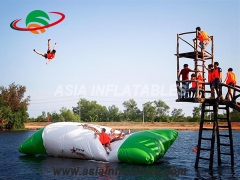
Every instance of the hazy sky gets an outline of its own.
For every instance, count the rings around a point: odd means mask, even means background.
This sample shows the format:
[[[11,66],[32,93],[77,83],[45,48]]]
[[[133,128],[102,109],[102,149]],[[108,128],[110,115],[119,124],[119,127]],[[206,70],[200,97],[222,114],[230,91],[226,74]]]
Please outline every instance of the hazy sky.
[[[175,85],[176,77],[176,38],[178,33],[193,31],[198,25],[209,34],[214,36],[215,61],[219,62],[222,69],[224,79],[228,68],[232,67],[240,81],[239,40],[240,27],[239,14],[240,4],[238,0],[216,1],[174,0],[170,1],[158,0],[143,0],[113,1],[95,0],[87,1],[73,0],[63,1],[51,0],[45,1],[41,0],[28,1],[4,0],[0,2],[1,31],[0,38],[1,46],[0,50],[1,58],[0,72],[2,76],[0,85],[7,86],[13,82],[27,87],[26,96],[32,96],[28,112],[31,117],[36,117],[43,112],[58,112],[63,107],[70,108],[77,105],[79,98],[85,98],[89,100],[94,100],[107,107],[114,104],[123,110],[122,102],[133,98],[137,103],[141,111],[143,103],[160,99],[166,102],[171,108],[182,108],[185,115],[191,115],[193,107],[199,105],[190,103],[175,103],[177,97]],[[59,24],[47,29],[45,33],[36,35],[26,31],[17,31],[10,28],[10,24],[13,20],[22,19],[18,26],[25,27],[25,18],[32,10],[42,10],[46,12],[63,12],[67,17]],[[57,50],[56,57],[46,66],[46,59],[34,53],[32,49],[45,53],[47,49],[47,41],[51,37],[51,48],[57,41]],[[180,68],[185,63],[189,64],[190,68],[193,68],[193,59],[181,60]],[[60,16],[49,14],[51,23],[56,21]]]

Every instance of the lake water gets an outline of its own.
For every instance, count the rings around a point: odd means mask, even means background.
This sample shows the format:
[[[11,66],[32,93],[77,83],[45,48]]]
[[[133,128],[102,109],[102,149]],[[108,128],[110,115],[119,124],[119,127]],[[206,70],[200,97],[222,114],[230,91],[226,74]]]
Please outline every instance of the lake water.
[[[233,131],[234,152],[235,158],[235,166],[231,169],[230,162],[230,158],[226,157],[222,160],[227,163],[218,167],[217,162],[216,151],[215,151],[213,171],[208,169],[208,161],[200,160],[201,168],[195,169],[194,166],[196,155],[192,150],[196,146],[198,137],[198,131],[179,131],[179,135],[177,139],[162,159],[158,162],[152,165],[136,165],[124,163],[107,163],[74,159],[47,157],[42,157],[26,156],[18,152],[18,146],[36,131],[18,131],[16,132],[0,132],[0,147],[1,151],[0,156],[0,179],[31,179],[46,180],[57,179],[100,180],[128,180],[132,179],[136,180],[173,179],[201,179],[205,180],[218,179],[240,179],[240,140],[238,139],[240,136],[240,131]]]

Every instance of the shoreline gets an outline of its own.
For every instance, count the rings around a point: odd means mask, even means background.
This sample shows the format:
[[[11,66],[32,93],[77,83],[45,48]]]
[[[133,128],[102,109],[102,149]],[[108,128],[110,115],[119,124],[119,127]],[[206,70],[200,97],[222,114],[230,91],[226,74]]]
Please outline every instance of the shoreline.
[[[172,129],[185,131],[184,130],[194,131],[198,131],[199,129],[199,123],[195,122],[169,122],[171,123],[163,122],[153,122],[155,123],[147,122],[144,123],[140,122],[80,122],[78,123],[89,124],[97,124],[103,126],[107,126],[118,130],[122,129],[127,130],[129,129],[134,130],[142,130],[161,129]],[[40,129],[49,124],[51,124],[51,122],[30,122],[28,123],[24,123],[26,131],[27,130],[36,130]],[[240,122],[231,122],[232,130],[240,130]],[[205,122],[204,127],[212,127],[212,124],[208,124],[206,123]],[[228,123],[222,122],[224,123],[220,122],[219,125],[225,125]]]

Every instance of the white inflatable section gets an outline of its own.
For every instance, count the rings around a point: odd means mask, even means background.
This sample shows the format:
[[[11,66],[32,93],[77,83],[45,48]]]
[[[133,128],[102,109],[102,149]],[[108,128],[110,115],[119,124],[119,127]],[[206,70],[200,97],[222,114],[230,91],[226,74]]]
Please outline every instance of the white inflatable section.
[[[98,136],[96,137],[94,131],[88,128],[83,128],[82,123],[70,122],[64,122],[59,123],[54,123],[49,125],[45,127],[42,135],[43,139],[44,146],[48,155],[58,157],[79,158],[92,160],[103,161],[118,162],[117,153],[119,148],[124,141],[127,137],[127,136],[122,140],[111,143],[112,151],[111,150],[108,156],[102,145],[99,140]],[[103,126],[95,125],[91,124],[87,124],[87,125],[95,128],[101,132],[101,129],[104,128],[106,129],[106,133],[110,133],[111,128]],[[120,133],[119,131],[115,131],[116,133]]]
[[[123,142],[128,138],[128,136],[132,135],[130,134],[131,135],[126,135],[124,138],[124,139],[113,142],[111,144],[112,151],[109,153],[108,157],[108,161],[111,162],[121,162],[118,160],[117,153],[118,155],[118,151]]]

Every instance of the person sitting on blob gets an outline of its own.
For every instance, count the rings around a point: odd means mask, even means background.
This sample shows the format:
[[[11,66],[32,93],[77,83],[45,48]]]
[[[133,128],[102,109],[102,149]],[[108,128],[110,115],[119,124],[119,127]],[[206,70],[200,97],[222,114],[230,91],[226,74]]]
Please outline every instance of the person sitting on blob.
[[[110,139],[108,135],[106,134],[106,130],[107,129],[103,128],[101,129],[101,133],[97,133],[96,131],[95,135],[99,135],[99,139],[105,150],[108,155],[109,153],[109,151],[108,153],[107,148],[111,151],[112,150],[110,144]]]
[[[111,129],[110,132],[109,136],[111,141],[109,142],[112,142],[123,139],[124,138],[126,134],[130,134],[130,128],[128,132],[129,133],[124,134],[122,129],[120,133],[120,134],[115,133],[115,129]]]

